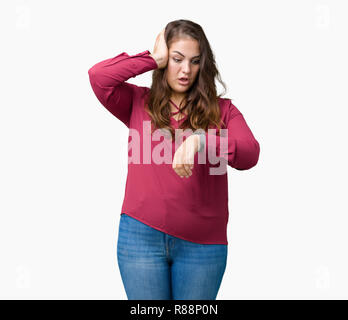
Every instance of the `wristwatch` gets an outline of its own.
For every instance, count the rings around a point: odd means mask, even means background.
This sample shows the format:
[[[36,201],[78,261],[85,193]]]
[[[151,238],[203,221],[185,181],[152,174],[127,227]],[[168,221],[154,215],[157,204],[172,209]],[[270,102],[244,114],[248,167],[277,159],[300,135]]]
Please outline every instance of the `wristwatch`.
[[[206,133],[201,131],[197,131],[199,132],[195,132],[192,134],[198,135],[200,136],[200,140],[198,152],[202,151],[204,149],[206,140]]]

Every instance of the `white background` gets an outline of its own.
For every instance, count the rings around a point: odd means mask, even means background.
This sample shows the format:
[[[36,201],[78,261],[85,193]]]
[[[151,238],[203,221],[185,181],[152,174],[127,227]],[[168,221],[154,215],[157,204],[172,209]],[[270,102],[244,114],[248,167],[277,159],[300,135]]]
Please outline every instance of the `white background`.
[[[243,114],[261,148],[260,158],[256,167],[243,172],[228,167],[229,183],[228,263],[217,299],[348,299],[347,222],[347,115],[347,30],[347,1],[157,1],[6,1],[0,4],[1,43],[0,150],[0,298],[5,299],[127,299],[115,257],[119,220],[127,172],[127,128],[101,105],[94,95],[89,82],[88,69],[96,63],[125,51],[130,55],[153,49],[157,34],[172,20],[189,19],[202,26],[211,45],[223,80],[228,88],[227,95]],[[151,86],[151,71],[128,81],[135,84]],[[223,89],[217,81],[219,94]]]

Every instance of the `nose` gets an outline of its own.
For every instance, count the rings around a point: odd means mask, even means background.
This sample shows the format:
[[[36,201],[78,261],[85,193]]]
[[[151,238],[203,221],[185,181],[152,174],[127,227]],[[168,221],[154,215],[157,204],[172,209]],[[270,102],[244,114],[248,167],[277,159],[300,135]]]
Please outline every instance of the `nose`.
[[[188,75],[190,73],[191,65],[190,67],[190,62],[187,62],[183,64],[182,69],[182,73],[186,75]]]

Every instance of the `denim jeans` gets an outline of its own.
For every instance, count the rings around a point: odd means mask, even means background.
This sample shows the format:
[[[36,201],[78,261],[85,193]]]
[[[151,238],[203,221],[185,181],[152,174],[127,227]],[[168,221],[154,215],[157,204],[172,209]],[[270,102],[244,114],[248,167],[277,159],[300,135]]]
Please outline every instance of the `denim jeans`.
[[[227,245],[221,244],[200,244],[184,240],[167,234],[151,227],[128,215],[122,213],[120,217],[119,230],[117,244],[117,260],[123,284],[129,300],[215,300],[225,271],[227,259]]]

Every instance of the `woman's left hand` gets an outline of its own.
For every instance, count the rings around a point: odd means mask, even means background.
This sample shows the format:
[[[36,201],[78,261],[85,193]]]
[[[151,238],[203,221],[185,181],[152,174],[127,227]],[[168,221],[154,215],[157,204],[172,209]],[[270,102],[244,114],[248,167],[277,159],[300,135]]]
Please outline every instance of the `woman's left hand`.
[[[186,138],[186,139],[179,147],[175,152],[173,160],[172,167],[177,174],[181,177],[188,177],[192,175],[192,170],[194,166],[194,157],[199,148],[199,144],[200,140],[199,135],[193,134]]]

